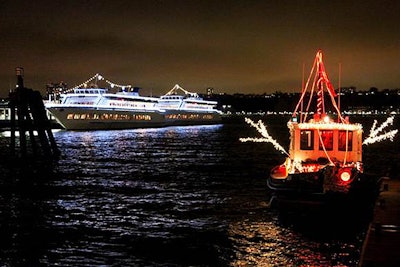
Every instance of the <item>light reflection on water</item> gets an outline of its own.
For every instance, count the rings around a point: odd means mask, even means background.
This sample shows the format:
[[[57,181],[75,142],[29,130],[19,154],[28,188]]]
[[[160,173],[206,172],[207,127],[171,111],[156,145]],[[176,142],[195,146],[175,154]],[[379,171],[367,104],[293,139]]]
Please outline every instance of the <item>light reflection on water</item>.
[[[279,214],[268,209],[266,203],[269,199],[265,178],[271,167],[282,162],[284,156],[267,144],[240,143],[238,138],[257,135],[243,120],[236,123],[212,126],[174,127],[116,131],[97,131],[89,132],[61,131],[54,133],[62,155],[61,159],[52,166],[10,169],[3,165],[2,179],[6,174],[20,178],[33,174],[42,177],[43,181],[26,190],[17,188],[16,184],[7,185],[4,178],[0,182],[7,187],[0,196],[0,245],[2,249],[0,263],[13,266],[35,264],[70,266],[288,266],[356,266],[359,256],[364,224],[342,236],[325,236],[331,229],[319,228],[317,234],[303,227],[296,218],[283,221]],[[286,124],[282,125],[282,117],[268,123],[270,131],[285,146],[288,141]],[[373,152],[366,151],[365,157],[374,161]],[[386,152],[394,155],[396,146],[391,146]]]
[[[347,238],[342,237],[338,238],[330,237],[328,240],[321,237],[315,238],[311,238],[307,235],[292,228],[281,224],[278,217],[272,217],[268,220],[252,219],[245,220],[231,224],[229,230],[229,237],[232,242],[236,255],[230,266],[357,266],[362,240],[350,235],[357,235],[357,232],[349,232]],[[359,229],[358,236],[362,237],[362,229]],[[332,225],[327,225],[325,231],[328,231]]]

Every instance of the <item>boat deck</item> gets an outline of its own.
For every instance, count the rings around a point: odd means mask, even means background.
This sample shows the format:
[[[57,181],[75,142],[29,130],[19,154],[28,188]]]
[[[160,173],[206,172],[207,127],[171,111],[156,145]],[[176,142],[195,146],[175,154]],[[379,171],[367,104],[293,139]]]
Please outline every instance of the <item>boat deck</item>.
[[[400,254],[399,250],[400,244],[400,179],[394,179],[384,178],[382,185],[382,191],[377,199],[371,223],[368,230],[361,255],[359,267],[373,267],[400,266]]]

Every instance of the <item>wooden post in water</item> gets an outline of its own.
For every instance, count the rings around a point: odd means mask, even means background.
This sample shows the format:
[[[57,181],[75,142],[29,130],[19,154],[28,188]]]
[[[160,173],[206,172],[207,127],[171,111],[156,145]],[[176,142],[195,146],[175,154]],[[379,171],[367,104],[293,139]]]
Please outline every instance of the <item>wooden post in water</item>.
[[[16,68],[17,82],[17,87],[10,95],[9,106],[11,110],[11,148],[13,155],[16,151],[16,132],[18,129],[19,135],[19,140],[21,156],[26,156],[27,152],[27,145],[26,132],[29,132],[29,139],[32,151],[35,156],[38,152],[38,147],[34,133],[36,130],[40,142],[40,146],[44,156],[59,156],[59,151],[51,130],[51,125],[46,113],[42,98],[39,92],[25,87],[23,81],[23,68]]]

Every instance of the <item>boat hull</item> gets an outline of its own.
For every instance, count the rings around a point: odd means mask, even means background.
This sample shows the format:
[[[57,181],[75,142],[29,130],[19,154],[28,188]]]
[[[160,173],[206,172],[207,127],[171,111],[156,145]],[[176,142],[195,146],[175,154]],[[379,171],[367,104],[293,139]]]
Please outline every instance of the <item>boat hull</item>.
[[[300,196],[309,197],[313,196],[318,197],[337,195],[359,195],[366,194],[370,192],[375,192],[379,187],[379,177],[356,171],[353,172],[352,179],[345,183],[341,182],[337,177],[331,175],[331,168],[326,168],[316,172],[302,173],[290,174],[284,179],[279,178],[277,179],[270,176],[267,180],[267,187],[277,196],[293,197],[291,196],[302,197]]]
[[[283,195],[296,194],[302,194],[306,195],[313,194],[319,194],[323,193],[323,176],[322,172],[311,172],[313,173],[290,174],[284,179],[276,179],[270,176],[267,180],[267,184],[268,188],[274,192],[279,193]]]
[[[306,194],[298,192],[294,192],[282,194],[282,192],[272,192],[269,203],[269,207],[278,211],[280,215],[285,216],[289,214],[295,215],[295,220],[298,221],[299,215],[308,217],[313,214],[316,216],[315,220],[317,221],[322,219],[328,215],[340,218],[347,218],[352,217],[354,221],[360,216],[364,216],[368,215],[379,195],[379,189],[381,182],[377,179],[375,183],[368,186],[363,185],[362,188],[356,189],[348,193],[333,193],[333,192]]]
[[[326,170],[322,170],[318,172],[295,174],[291,174],[285,179],[276,179],[270,176],[267,180],[267,185],[273,196],[275,202],[293,203],[297,204],[302,203],[307,205],[311,203],[319,203],[332,200],[343,199],[351,200],[359,202],[368,202],[373,199],[378,195],[380,186],[380,177],[373,175],[359,172],[354,174],[354,178],[346,185],[342,185],[336,184],[332,185],[330,181],[327,182],[325,174]]]
[[[135,111],[123,110],[103,109],[64,107],[48,107],[47,109],[56,120],[60,123],[62,127],[68,130],[89,130],[112,129],[124,129],[158,127],[166,126],[163,114],[154,111]]]

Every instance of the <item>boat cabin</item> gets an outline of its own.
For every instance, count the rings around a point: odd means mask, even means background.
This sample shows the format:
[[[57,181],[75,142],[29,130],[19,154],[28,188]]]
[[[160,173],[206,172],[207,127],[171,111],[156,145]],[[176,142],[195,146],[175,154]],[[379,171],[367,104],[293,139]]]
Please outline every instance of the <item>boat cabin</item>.
[[[288,122],[288,127],[290,130],[290,146],[289,154],[292,161],[299,162],[316,162],[325,159],[326,163],[330,162],[331,163],[340,162],[341,164],[361,162],[362,158],[362,124],[339,123],[332,121],[326,114],[323,119],[318,120],[312,119],[310,121],[303,123],[298,123],[294,120]]]

